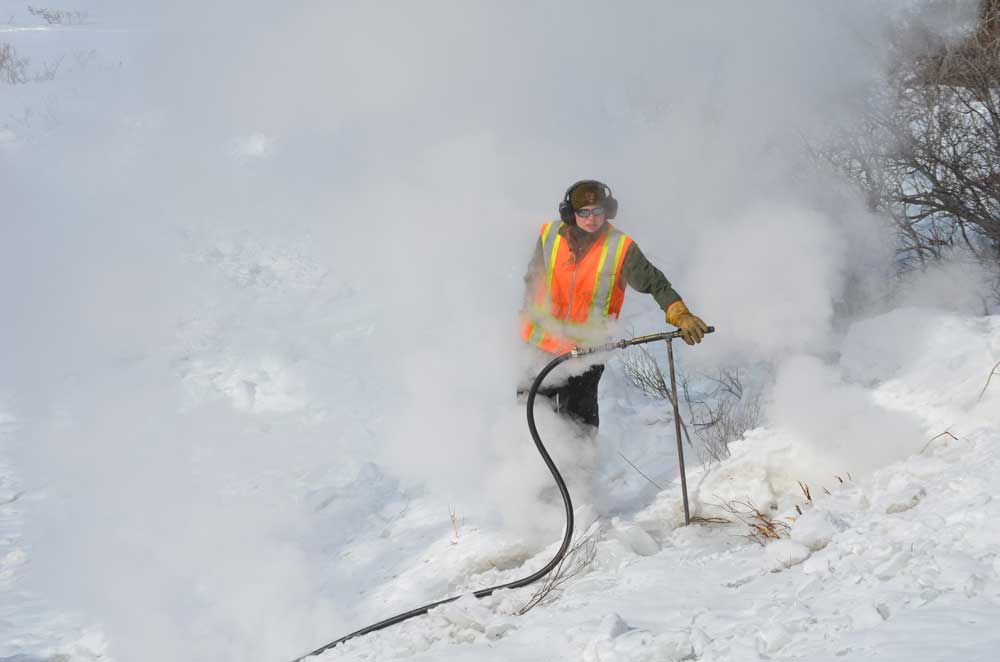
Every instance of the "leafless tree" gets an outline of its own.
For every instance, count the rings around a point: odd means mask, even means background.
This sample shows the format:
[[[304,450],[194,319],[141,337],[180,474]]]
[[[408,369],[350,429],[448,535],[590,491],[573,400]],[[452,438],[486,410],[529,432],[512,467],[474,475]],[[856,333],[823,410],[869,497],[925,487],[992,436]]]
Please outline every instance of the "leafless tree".
[[[839,132],[826,156],[864,190],[870,210],[887,213],[895,221],[900,236],[899,261],[903,268],[922,266],[943,256],[946,250],[961,245],[979,259],[994,264],[1000,261],[1000,33],[997,29],[997,1],[984,1],[979,29],[958,45],[950,44],[917,24],[905,24],[894,34],[892,63],[887,85],[876,92],[871,104],[872,111],[859,123]]]

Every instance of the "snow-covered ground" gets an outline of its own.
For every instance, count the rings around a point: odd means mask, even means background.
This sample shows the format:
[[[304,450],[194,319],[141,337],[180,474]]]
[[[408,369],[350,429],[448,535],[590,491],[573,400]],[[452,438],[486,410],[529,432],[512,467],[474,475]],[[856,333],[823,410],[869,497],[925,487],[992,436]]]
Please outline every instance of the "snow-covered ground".
[[[1000,617],[1000,505],[995,477],[1000,465],[1000,381],[986,382],[1000,352],[1000,317],[967,318],[921,309],[903,309],[853,325],[840,360],[821,375],[836,413],[875,426],[870,432],[853,420],[841,420],[826,439],[800,437],[794,427],[756,429],[722,464],[691,472],[693,515],[733,521],[684,525],[677,485],[643,499],[623,496],[640,490],[629,470],[605,457],[595,482],[621,514],[598,518],[592,505],[578,505],[578,533],[594,533],[593,560],[548,603],[517,616],[535,592],[531,586],[477,601],[469,597],[396,627],[352,641],[326,654],[323,659],[503,660],[661,660],[854,659],[872,655],[888,660],[995,659],[1000,639],[993,626]],[[334,473],[313,476],[312,504],[327,524],[354,531],[336,550],[333,575],[355,577],[329,598],[343,614],[340,628],[324,633],[331,639],[368,623],[442,597],[514,580],[545,562],[557,548],[558,526],[544,547],[460,518],[453,528],[438,497],[400,494],[375,465],[364,464],[362,447]],[[2,483],[4,612],[4,657],[44,659],[57,651],[83,661],[107,653],[97,614],[75,619],[60,613],[59,606],[17,590],[17,577],[33,552],[19,537],[23,503],[39,496],[23,491],[15,471],[5,464]],[[747,539],[752,529],[721,504],[751,501],[767,518],[788,524],[787,536],[762,546]],[[636,410],[616,401],[619,382],[603,394],[602,405],[631,423],[616,429],[639,440],[647,430]],[[915,425],[913,435],[895,440],[879,433],[878,423],[901,416]],[[889,442],[897,459],[877,468],[858,465],[872,456],[859,448]],[[289,657],[326,642],[314,629],[312,641],[282,641]],[[5,444],[17,435],[16,420],[4,421]],[[638,448],[653,441],[647,438],[631,450],[645,465],[656,464]],[[602,431],[603,451],[620,443]]]
[[[911,416],[919,423],[897,460],[874,470],[860,471],[852,457],[858,448],[886,442],[876,430],[866,431],[847,419],[831,433],[832,446],[817,448],[791,430],[759,429],[735,446],[732,458],[692,477],[695,516],[729,518],[733,523],[696,523],[685,527],[676,487],[662,492],[643,510],[596,522],[596,557],[551,604],[516,615],[533,593],[532,587],[498,593],[478,602],[468,597],[392,629],[347,642],[320,659],[507,660],[742,660],[779,659],[994,660],[1000,648],[1000,637],[992,626],[1000,616],[1000,530],[993,524],[1000,511],[995,475],[1000,465],[1000,383],[983,389],[1000,352],[1000,317],[960,318],[923,309],[903,309],[853,326],[839,364],[831,369],[844,381],[831,389],[854,389],[860,407],[839,410],[844,417]],[[446,532],[405,575],[379,589],[384,615],[444,594],[413,590],[434,577],[446,577],[451,588],[475,588],[512,580],[552,555],[555,543],[517,569],[475,571],[489,564],[510,565],[511,550],[500,540],[485,546],[478,536],[450,540]],[[747,539],[752,529],[721,504],[751,501],[765,516],[788,525],[787,533],[763,546]],[[581,533],[593,521],[581,507]],[[864,435],[857,439],[838,439],[842,435]]]
[[[983,314],[974,274],[958,269],[932,273],[896,299],[902,307],[872,306],[862,320],[834,319],[834,303],[849,286],[878,288],[887,251],[867,214],[838,198],[831,212],[806,182],[730,216],[709,206],[726,163],[761,191],[789,174],[758,159],[759,180],[743,160],[759,137],[769,157],[800,97],[839,99],[870,66],[841,52],[842,82],[819,89],[809,52],[855,33],[792,11],[804,38],[767,17],[756,28],[778,42],[773,60],[751,40],[753,57],[689,81],[693,110],[657,95],[678,83],[625,77],[610,102],[579,108],[579,123],[610,121],[620,133],[566,155],[562,113],[526,124],[504,84],[530,99],[575,75],[572,64],[546,60],[550,28],[485,10],[459,34],[425,44],[451,11],[424,7],[411,26],[404,11],[320,15],[389,31],[381,41],[323,27],[317,80],[336,62],[332,97],[312,91],[311,63],[314,12],[272,17],[267,6],[246,9],[252,40],[206,29],[243,11],[178,9],[165,58],[149,54],[160,35],[140,12],[97,2],[82,23],[51,27],[16,3],[2,3],[0,37],[53,79],[0,87],[0,188],[13,211],[0,217],[0,364],[0,662],[112,660],[290,660],[360,627],[432,601],[519,579],[550,559],[562,537],[562,514],[512,391],[525,361],[513,332],[522,268],[538,223],[524,208],[536,184],[550,213],[551,181],[577,178],[579,168],[550,167],[571,160],[645,185],[651,201],[623,207],[622,222],[718,332],[694,350],[678,344],[680,366],[694,374],[742,357],[775,365],[764,426],[749,432],[726,461],[702,467],[694,451],[687,459],[693,523],[684,527],[670,413],[628,385],[619,358],[611,358],[601,388],[601,433],[591,448],[542,406],[541,433],[569,478],[577,513],[578,572],[526,613],[536,586],[460,601],[329,651],[323,660],[716,661],[774,659],[996,660],[1000,654],[1000,487],[1000,373],[1000,316]],[[685,61],[645,47],[642,12],[617,27],[635,35],[615,70]],[[642,333],[661,330],[663,317],[647,298],[630,293],[623,327]],[[711,113],[708,127],[698,123],[714,93],[758,123]],[[522,39],[498,66],[495,34]],[[663,112],[680,128],[663,144],[656,119]],[[719,31],[711,15],[693,14],[706,39]],[[779,539],[752,540],[753,524],[773,527]],[[672,224],[655,223],[660,204],[677,208]],[[479,86],[484,62],[505,75]],[[436,105],[455,86],[452,115]],[[541,76],[517,87],[541,60]],[[404,61],[382,46],[404,44]],[[655,168],[673,173],[664,187]],[[280,37],[260,28],[274,20]]]

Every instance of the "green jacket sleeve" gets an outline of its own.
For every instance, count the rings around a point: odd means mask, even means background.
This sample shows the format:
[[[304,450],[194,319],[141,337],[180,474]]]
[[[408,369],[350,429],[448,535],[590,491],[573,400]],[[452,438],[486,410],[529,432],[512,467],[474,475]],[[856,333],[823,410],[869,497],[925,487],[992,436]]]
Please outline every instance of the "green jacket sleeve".
[[[647,259],[634,241],[629,248],[622,267],[622,272],[628,285],[639,292],[651,294],[661,309],[666,311],[669,306],[677,301],[681,300],[681,296],[677,293],[662,272],[651,263]]]

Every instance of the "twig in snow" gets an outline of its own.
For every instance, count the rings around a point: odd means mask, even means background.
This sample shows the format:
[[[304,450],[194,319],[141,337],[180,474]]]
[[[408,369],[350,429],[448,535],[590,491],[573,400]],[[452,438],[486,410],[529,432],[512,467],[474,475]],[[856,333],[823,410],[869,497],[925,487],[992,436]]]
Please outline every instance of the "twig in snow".
[[[597,535],[600,529],[596,529],[577,541],[569,550],[554,570],[550,572],[528,601],[517,611],[518,615],[523,615],[536,606],[547,604],[558,598],[562,585],[582,572],[595,561],[597,554]]]
[[[460,536],[459,529],[460,524],[464,524],[464,517],[460,523],[457,513],[457,510],[452,510],[449,505],[449,510],[451,523],[453,527],[454,536],[453,543],[454,544],[458,542]]]
[[[978,403],[981,400],[987,389],[993,376],[996,375],[1000,375],[1000,372],[997,371],[1000,366],[1000,361],[995,365],[994,365],[987,380],[986,384],[982,390],[977,400]]]
[[[8,505],[13,503],[19,500],[23,495],[25,491],[21,491],[16,493],[12,496],[5,500],[0,503],[0,507]]]
[[[618,454],[637,472],[650,483],[654,486],[662,492],[663,488],[645,474],[628,458],[618,449]]]
[[[919,454],[923,454],[932,443],[937,439],[941,437],[946,435],[950,437],[954,440],[958,440],[948,429],[930,439],[921,450]]]
[[[712,524],[728,524],[733,522],[727,518],[719,517],[691,516],[690,521],[691,523]]]

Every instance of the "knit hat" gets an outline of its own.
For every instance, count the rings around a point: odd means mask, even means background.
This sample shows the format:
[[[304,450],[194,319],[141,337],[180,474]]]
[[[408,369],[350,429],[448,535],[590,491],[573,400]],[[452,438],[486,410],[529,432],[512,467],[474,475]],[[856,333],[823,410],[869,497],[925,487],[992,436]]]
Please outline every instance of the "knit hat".
[[[606,199],[605,189],[602,185],[592,182],[586,182],[575,187],[571,193],[570,200],[573,209],[576,210],[589,205],[598,205]]]

